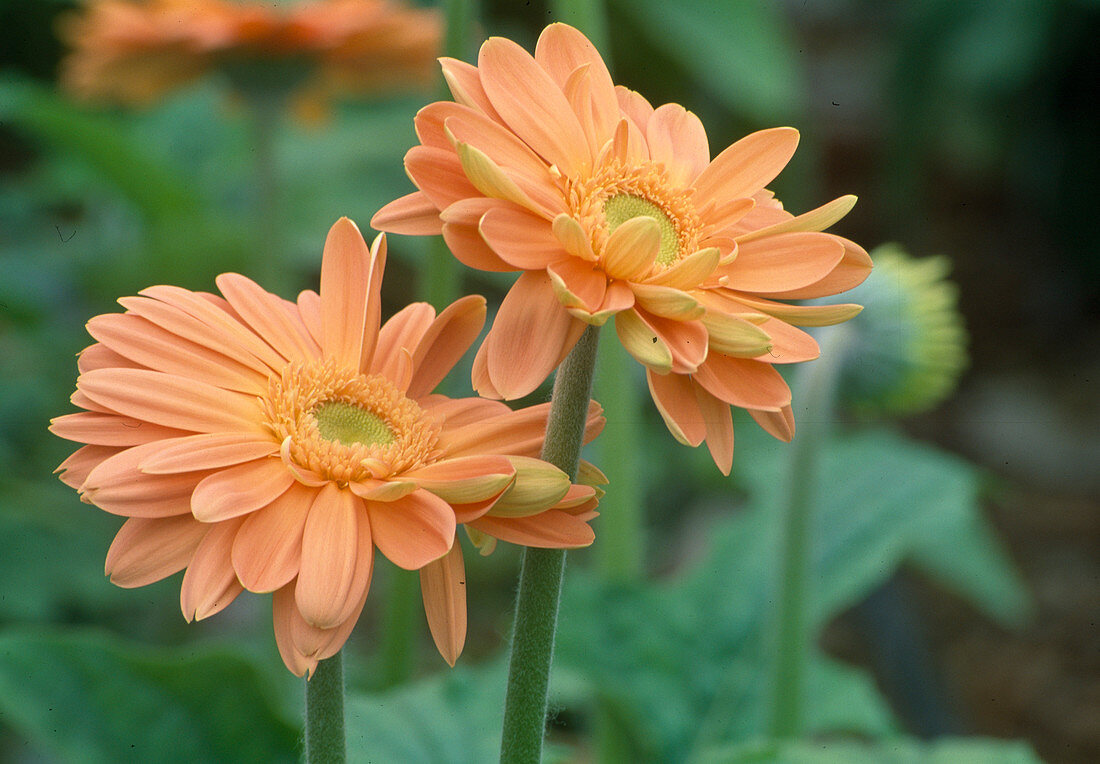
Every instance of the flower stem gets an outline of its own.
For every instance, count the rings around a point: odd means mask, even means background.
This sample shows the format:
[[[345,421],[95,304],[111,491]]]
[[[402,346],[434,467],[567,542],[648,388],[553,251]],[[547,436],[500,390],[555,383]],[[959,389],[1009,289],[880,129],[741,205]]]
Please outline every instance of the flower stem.
[[[787,492],[781,511],[781,573],[778,610],[773,632],[774,660],[769,728],[772,739],[787,739],[797,737],[803,729],[804,681],[810,650],[809,598],[810,532],[819,458],[832,420],[839,376],[845,353],[845,339],[850,332],[846,327],[831,327],[820,335],[821,358],[801,367],[801,400],[813,419],[802,422],[789,450]]]
[[[539,762],[545,731],[549,680],[566,551],[557,549],[524,548],[513,632],[502,739],[501,762],[507,764]],[[576,479],[591,393],[598,341],[598,328],[589,326],[556,373],[542,457]]]
[[[310,764],[341,764],[346,761],[346,750],[344,716],[344,681],[341,651],[331,657],[318,663],[316,669],[306,684],[306,761]]]

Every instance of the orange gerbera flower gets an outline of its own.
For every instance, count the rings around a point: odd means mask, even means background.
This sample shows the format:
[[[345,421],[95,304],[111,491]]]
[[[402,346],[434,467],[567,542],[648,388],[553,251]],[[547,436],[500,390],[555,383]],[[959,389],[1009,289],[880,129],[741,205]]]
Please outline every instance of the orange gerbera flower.
[[[216,69],[225,72],[242,84],[266,82],[277,86],[300,85],[313,94],[372,91],[412,83],[429,86],[442,27],[436,11],[412,8],[387,0],[315,0],[280,9],[274,2],[233,2],[229,0],[88,0],[85,13],[64,18],[60,34],[75,50],[63,63],[62,81],[70,90],[84,97],[139,103],[148,103]]]
[[[187,619],[208,617],[228,605],[241,591],[274,592],[274,631],[288,668],[301,675],[342,647],[363,608],[371,577],[375,548],[403,569],[422,569],[424,604],[441,653],[453,664],[465,633],[461,547],[453,542],[457,523],[466,523],[483,547],[486,535],[531,546],[574,547],[591,544],[595,488],[571,485],[565,473],[533,457],[542,442],[549,406],[512,411],[498,401],[447,398],[430,392],[471,345],[484,323],[485,301],[477,295],[460,299],[438,315],[426,303],[411,304],[379,328],[380,288],[386,253],[384,234],[368,249],[355,224],[345,218],[334,225],[324,246],[320,294],[305,290],[294,304],[275,296],[238,274],[223,274],[216,280],[223,297],[160,285],[119,301],[127,312],[93,317],[87,328],[97,342],[81,353],[74,403],[86,411],[58,417],[50,429],[59,436],[86,444],[60,466],[61,479],[102,510],[128,517],[107,553],[106,571],[120,587],[140,587],[184,569],[180,603]],[[597,405],[591,405],[586,436],[594,437],[604,422]]]
[[[752,133],[711,159],[705,130],[696,116],[675,103],[654,108],[639,94],[614,84],[596,49],[578,30],[556,23],[541,34],[533,57],[509,39],[492,38],[481,47],[477,67],[444,58],[441,66],[457,103],[435,102],[419,112],[415,124],[421,144],[406,154],[405,168],[419,190],[384,207],[371,222],[381,230],[410,234],[442,234],[455,256],[470,267],[491,271],[524,271],[507,296],[475,361],[474,384],[481,394],[511,399],[532,392],[568,353],[587,324],[601,325],[613,316],[620,342],[646,369],[652,396],[675,438],[694,447],[705,439],[718,466],[727,474],[732,464],[733,436],[730,404],[747,409],[770,433],[789,440],[793,432],[789,389],[773,364],[810,360],[819,354],[813,338],[793,326],[838,323],[858,313],[859,305],[800,307],[779,300],[833,295],[859,284],[870,270],[870,258],[856,243],[821,231],[845,215],[856,199],[846,196],[797,218],[786,212],[765,187],[793,156],[799,134],[789,127]]]

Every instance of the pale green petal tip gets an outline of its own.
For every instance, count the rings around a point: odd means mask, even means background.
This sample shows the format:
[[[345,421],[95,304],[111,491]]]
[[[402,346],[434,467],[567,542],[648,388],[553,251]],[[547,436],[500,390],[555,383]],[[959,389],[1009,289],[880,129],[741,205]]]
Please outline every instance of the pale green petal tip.
[[[864,305],[864,311],[849,324],[856,335],[843,371],[840,389],[843,402],[854,411],[867,415],[905,416],[931,410],[951,395],[968,363],[967,345],[968,337],[958,305],[958,288],[946,278],[952,266],[945,255],[915,259],[898,245],[888,243],[872,251],[873,270],[865,282],[845,295],[852,302]]]

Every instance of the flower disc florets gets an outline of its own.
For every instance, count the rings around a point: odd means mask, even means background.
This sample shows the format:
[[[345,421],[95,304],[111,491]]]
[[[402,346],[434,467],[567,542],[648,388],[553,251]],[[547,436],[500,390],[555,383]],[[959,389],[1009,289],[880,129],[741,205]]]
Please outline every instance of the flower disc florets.
[[[290,365],[270,381],[269,394],[262,400],[267,425],[283,445],[283,457],[290,462],[340,484],[371,478],[384,479],[430,463],[440,456],[437,445],[441,425],[400,391],[391,381],[379,375],[357,374],[331,361]]]

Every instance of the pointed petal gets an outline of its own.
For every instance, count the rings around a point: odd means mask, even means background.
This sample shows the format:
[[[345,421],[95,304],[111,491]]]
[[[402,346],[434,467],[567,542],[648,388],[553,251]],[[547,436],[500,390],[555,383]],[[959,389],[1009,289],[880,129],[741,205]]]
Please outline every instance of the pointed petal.
[[[121,452],[120,448],[93,445],[79,448],[59,465],[54,471],[58,476],[60,481],[74,490],[79,490],[93,469],[107,459]]]
[[[628,116],[632,122],[639,130],[643,131],[647,128],[649,120],[655,109],[650,104],[641,94],[622,86],[615,86],[615,90],[621,111]]]
[[[285,467],[280,459],[266,458],[222,469],[208,476],[198,483],[191,498],[191,510],[195,517],[204,522],[218,522],[249,513],[266,506],[283,494],[295,481],[294,476]]]
[[[456,543],[446,555],[420,569],[420,583],[425,612],[434,641],[440,653],[450,666],[454,666],[463,649],[467,625],[466,588],[465,573],[461,545]]]
[[[367,502],[374,542],[381,553],[397,565],[408,570],[418,569],[446,554],[453,544],[456,525],[453,509],[444,500],[424,490],[418,490],[395,502]]]
[[[704,127],[696,115],[677,104],[669,103],[659,107],[652,113],[646,126],[646,138],[652,160],[664,163],[670,182],[677,186],[689,186],[710,163],[709,145]]]
[[[157,518],[190,513],[190,498],[198,483],[207,475],[202,472],[177,475],[146,475],[139,470],[139,464],[160,445],[154,442],[121,451],[101,462],[91,470],[81,488],[84,498],[107,512],[129,517]]]
[[[543,272],[524,272],[507,294],[486,340],[488,373],[495,389],[507,400],[521,397],[536,389],[559,363],[565,343],[573,334],[571,329],[575,319],[567,313],[553,292],[549,277]]]
[[[771,338],[771,349],[767,352],[760,355],[760,359],[769,363],[797,363],[814,360],[819,357],[820,353],[818,343],[811,335],[777,319],[770,319],[761,325],[760,329],[768,333]]]
[[[438,385],[467,351],[479,335],[484,324],[486,313],[486,303],[484,298],[478,295],[470,295],[459,299],[443,310],[430,326],[413,350],[414,372],[407,394],[411,398],[416,399],[428,394]]]
[[[299,313],[310,334],[319,347],[323,339],[320,295],[312,290],[304,290],[298,294],[297,303]]]
[[[704,282],[715,270],[718,266],[721,255],[718,248],[710,247],[698,251],[684,258],[665,270],[661,270],[647,279],[647,283],[681,289],[694,289]]]
[[[638,280],[646,275],[652,267],[660,249],[660,229],[656,219],[643,215],[628,220],[619,225],[609,237],[601,257],[601,263],[608,275],[626,280]]]
[[[296,309],[277,296],[267,292],[249,279],[236,273],[224,273],[215,278],[219,289],[239,316],[265,341],[273,347],[282,357],[291,362],[308,362],[320,357],[320,348],[301,322]]]
[[[825,234],[808,232],[793,232],[739,245],[737,258],[732,264],[720,267],[718,273],[724,277],[720,282],[729,289],[760,293],[777,293],[805,287],[819,282],[834,271],[844,256],[844,248],[835,236]]]
[[[442,223],[439,218],[439,210],[425,193],[417,191],[394,200],[383,207],[371,218],[370,227],[376,230],[407,235],[439,235],[442,231]]]
[[[495,207],[487,211],[479,222],[479,232],[492,249],[506,262],[518,269],[527,270],[539,270],[568,255],[554,234],[547,220],[517,207]]]
[[[236,576],[231,560],[231,551],[234,538],[241,524],[242,519],[235,519],[209,526],[206,534],[198,546],[181,583],[180,604],[186,621],[201,620],[220,611],[230,604],[243,589]]]
[[[442,419],[444,432],[466,425],[480,423],[484,420],[504,414],[510,414],[511,410],[507,405],[495,400],[474,397],[466,398],[450,398],[440,395],[433,395],[418,400],[421,408]]]
[[[648,284],[633,284],[632,288],[637,304],[648,312],[654,315],[679,321],[686,321],[700,318],[704,315],[705,311],[702,305],[686,292],[671,287]]]
[[[381,278],[385,260],[384,234],[377,239],[375,247],[369,249],[355,224],[347,218],[341,218],[330,230],[325,242],[321,273],[322,346],[325,358],[332,358],[346,368],[358,369],[370,362],[379,327]]]
[[[694,184],[695,192],[694,201],[700,207],[711,201],[721,203],[731,199],[751,196],[772,181],[786,165],[793,155],[798,143],[798,131],[789,127],[778,127],[752,133],[736,142],[720,153],[697,177]]]
[[[586,522],[567,512],[555,508],[539,514],[525,517],[494,517],[489,514],[471,522],[468,526],[497,538],[514,544],[540,548],[578,548],[590,545],[595,538],[593,530]]]
[[[783,378],[770,364],[748,359],[733,358],[716,353],[710,356],[694,375],[694,380],[713,395],[729,404],[743,408],[777,411],[791,402],[790,390]]]
[[[459,157],[453,148],[438,148],[423,146],[415,146],[407,152],[404,161],[406,172],[431,204],[442,211],[452,204],[463,199],[480,196],[480,192],[467,176]]]
[[[847,195],[838,198],[818,208],[775,224],[754,230],[738,236],[739,242],[747,242],[781,233],[797,231],[823,231],[839,221],[849,213],[856,203],[857,197],[853,195]]]
[[[785,442],[790,442],[795,432],[795,422],[791,405],[786,405],[778,411],[765,411],[749,409],[749,413],[759,426],[774,437]]]
[[[559,303],[568,309],[575,309],[585,315],[590,315],[598,311],[605,298],[608,281],[606,274],[589,262],[571,257],[547,266],[546,270]]]
[[[318,660],[304,656],[294,643],[293,636],[295,620],[300,620],[294,596],[295,585],[288,584],[275,592],[272,599],[273,619],[273,628],[278,649],[283,660],[288,669],[298,677],[315,671]]]
[[[295,590],[295,601],[303,619],[309,624],[319,629],[333,628],[341,623],[340,615],[347,611],[359,549],[359,525],[367,522],[362,501],[349,491],[339,489],[333,484],[327,484],[316,493],[303,528],[300,570]]]
[[[105,572],[115,585],[125,588],[135,588],[156,582],[183,569],[190,561],[194,552],[209,528],[189,515],[163,518],[130,518],[121,526],[106,555]]]
[[[481,82],[493,106],[508,125],[522,140],[550,163],[569,176],[574,176],[592,160],[582,128],[560,88],[529,54],[512,41],[502,38],[491,38],[480,48],[478,65]]]
[[[410,304],[394,315],[381,327],[369,372],[373,374],[378,374],[392,380],[401,362],[401,351],[405,350],[411,352],[415,349],[435,318],[435,309],[427,303],[419,302]]]
[[[419,488],[417,483],[411,480],[406,480],[403,474],[401,480],[366,480],[349,482],[348,488],[355,494],[361,498],[376,501],[384,502],[395,501],[408,495]]]
[[[537,514],[555,505],[568,492],[571,482],[567,474],[553,465],[540,459],[522,456],[508,456],[515,470],[514,482],[489,511],[491,515],[499,517],[521,517]]]
[[[303,527],[317,491],[296,484],[265,507],[250,514],[245,518],[233,542],[231,557],[233,567],[243,586],[250,591],[257,592],[275,591],[289,583],[298,575],[301,556]]]
[[[536,201],[518,184],[515,179],[484,152],[469,143],[457,143],[456,148],[462,169],[471,184],[484,196],[512,202],[539,215],[550,216],[551,212]]]
[[[442,460],[406,473],[401,477],[414,481],[422,488],[434,494],[450,504],[465,504],[486,500],[499,494],[515,480],[516,471],[509,459],[503,456],[489,455],[473,455]]]
[[[121,414],[167,427],[196,432],[237,432],[264,433],[259,407],[254,397],[222,389],[199,381],[170,374],[137,369],[96,369],[78,377],[77,387],[92,400]]]
[[[830,236],[841,244],[844,248],[842,260],[827,276],[808,286],[787,291],[769,293],[769,297],[784,299],[809,299],[837,294],[849,290],[862,283],[870,273],[872,265],[870,257],[864,249],[855,243],[841,237],[828,234],[822,234]]]
[[[77,361],[78,372],[82,374],[95,368],[141,368],[141,365],[126,358],[113,351],[99,342],[85,348],[78,354]]]
[[[655,315],[643,309],[634,310],[654,336],[669,349],[672,358],[671,371],[678,374],[691,373],[707,358],[708,344],[707,330],[700,320],[675,320]]]
[[[636,310],[631,309],[617,314],[615,318],[616,332],[621,344],[638,362],[660,374],[666,374],[671,371],[673,358],[670,349],[646,323],[639,316]]]
[[[716,465],[724,475],[728,476],[731,472],[734,449],[734,431],[730,406],[699,387],[695,386],[698,406],[706,426],[706,441],[708,449]]]
[[[445,79],[455,101],[483,113],[495,121],[503,123],[503,120],[492,105],[482,86],[478,69],[473,65],[448,57],[441,57],[439,61]]]
[[[852,318],[860,313],[864,307],[854,304],[822,305],[792,305],[741,293],[733,294],[734,299],[748,307],[775,317],[787,323],[798,326],[825,326],[839,324]]]
[[[279,445],[270,439],[245,433],[209,433],[161,440],[157,442],[161,445],[140,463],[139,469],[146,474],[166,474],[214,469],[230,466],[272,455],[279,450]]]
[[[539,36],[534,56],[539,65],[545,70],[559,87],[563,88],[573,73],[584,66],[590,83],[590,94],[587,106],[595,129],[593,149],[597,149],[609,139],[619,117],[619,104],[611,76],[597,49],[580,31],[566,24],[557,23],[547,26]]]
[[[80,412],[56,417],[50,421],[49,431],[59,437],[85,444],[111,446],[131,446],[186,434],[184,431],[163,427],[139,420],[119,415],[94,412]]]
[[[553,219],[552,230],[555,236],[569,254],[587,261],[596,261],[597,257],[593,251],[588,235],[577,220],[565,213],[561,213]]]
[[[773,340],[767,331],[753,323],[735,316],[715,311],[708,311],[701,320],[708,333],[709,351],[730,356],[751,358],[767,354],[773,346]]]
[[[466,266],[479,270],[494,272],[509,272],[517,269],[500,258],[483,239],[476,226],[445,223],[443,227],[443,238],[448,248],[457,259]]]
[[[670,374],[660,375],[647,368],[646,375],[652,398],[670,432],[678,442],[693,447],[697,446],[704,440],[706,433],[706,425],[695,396],[694,385],[689,377],[684,375]]]

